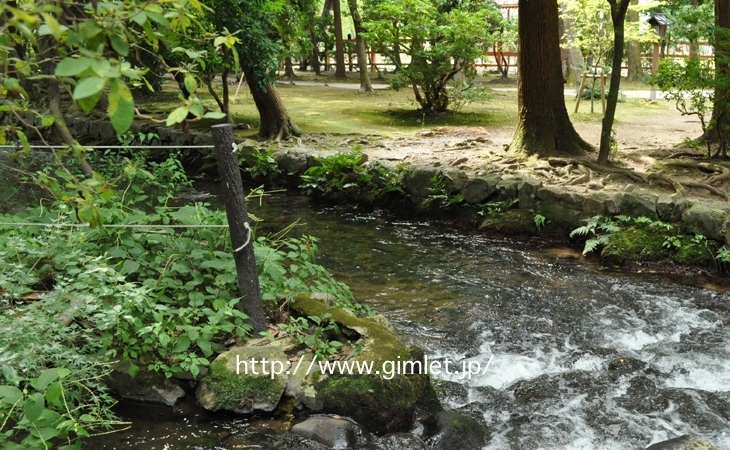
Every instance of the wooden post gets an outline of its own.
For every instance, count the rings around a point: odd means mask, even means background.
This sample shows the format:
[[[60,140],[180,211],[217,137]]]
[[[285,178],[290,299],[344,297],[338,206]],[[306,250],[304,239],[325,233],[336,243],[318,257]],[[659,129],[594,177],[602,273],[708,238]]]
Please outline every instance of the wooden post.
[[[223,187],[226,210],[239,285],[239,289],[242,299],[239,304],[242,311],[247,315],[255,333],[266,331],[266,320],[262,302],[258,277],[252,242],[252,231],[248,222],[248,217],[238,159],[231,124],[221,124],[212,126],[212,133],[219,173]]]
[[[652,75],[656,74],[658,67],[658,63],[660,55],[660,43],[654,43],[654,47],[652,61],[652,67],[651,71]],[[656,88],[653,84],[650,91],[650,100],[656,100]]]

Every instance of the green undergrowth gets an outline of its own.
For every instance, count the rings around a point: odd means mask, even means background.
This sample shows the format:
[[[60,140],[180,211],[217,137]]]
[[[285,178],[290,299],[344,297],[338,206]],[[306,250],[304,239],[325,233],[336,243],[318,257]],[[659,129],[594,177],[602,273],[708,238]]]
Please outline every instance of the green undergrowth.
[[[190,188],[176,154],[160,162],[146,161],[145,155],[104,151],[89,158],[95,170],[94,178],[84,179],[75,166],[51,164],[39,170],[23,169],[25,180],[45,189],[45,201],[20,213],[0,215],[0,222],[39,223],[35,226],[0,225],[0,329],[0,413],[0,448],[49,448],[66,445],[76,448],[78,438],[124,426],[110,412],[114,402],[101,381],[115,359],[134,359],[147,368],[172,377],[188,373],[194,376],[231,340],[243,341],[251,334],[246,315],[241,310],[237,278],[225,213],[200,203],[178,207],[167,206],[179,187]],[[264,303],[272,305],[305,292],[327,292],[340,304],[357,310],[350,288],[336,281],[316,260],[317,240],[313,236],[287,237],[286,230],[273,236],[256,236],[256,217],[251,217],[253,246]]]
[[[572,231],[571,238],[585,238],[584,254],[600,251],[601,256],[621,264],[640,261],[654,262],[663,261],[672,261],[680,265],[713,266],[721,268],[722,264],[730,262],[730,251],[726,248],[698,233],[691,230],[686,230],[677,225],[642,217],[633,218],[622,215],[611,217],[597,216],[584,220],[587,224]]]

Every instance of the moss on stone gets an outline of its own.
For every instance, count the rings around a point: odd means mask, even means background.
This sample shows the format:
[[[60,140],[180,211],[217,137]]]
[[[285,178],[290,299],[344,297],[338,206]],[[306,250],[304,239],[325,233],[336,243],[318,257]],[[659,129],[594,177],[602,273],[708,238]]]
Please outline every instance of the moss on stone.
[[[247,375],[233,373],[226,368],[227,363],[225,359],[219,359],[211,363],[209,374],[202,380],[207,386],[216,396],[217,400],[218,409],[231,410],[250,409],[254,398],[264,395],[274,395],[278,393],[280,389],[275,380],[265,376],[254,377]],[[249,408],[241,408],[244,406],[249,406]]]
[[[290,308],[301,316],[317,316],[321,317],[325,314],[330,314],[332,319],[341,327],[345,327],[354,330],[367,338],[366,341],[374,343],[378,346],[365,345],[361,354],[352,359],[354,360],[372,362],[377,366],[382,366],[382,362],[389,361],[408,360],[410,355],[405,344],[374,320],[369,318],[359,318],[339,308],[329,306],[318,300],[313,299],[307,294],[303,294],[296,297]]]
[[[683,239],[690,242],[683,242],[682,247],[677,250],[672,259],[678,264],[685,265],[710,266],[714,264],[714,259],[711,251],[704,245],[702,245],[689,241],[689,239]]]
[[[672,250],[663,245],[666,239],[665,235],[657,230],[631,227],[614,233],[611,237],[609,244],[604,247],[602,251],[602,256],[607,257],[618,262],[623,263],[638,261],[658,261],[671,258]]]
[[[538,230],[534,222],[534,213],[526,210],[516,209],[512,209],[497,213],[494,217],[488,217],[480,224],[480,229],[489,230],[493,230],[505,234],[535,234]]]

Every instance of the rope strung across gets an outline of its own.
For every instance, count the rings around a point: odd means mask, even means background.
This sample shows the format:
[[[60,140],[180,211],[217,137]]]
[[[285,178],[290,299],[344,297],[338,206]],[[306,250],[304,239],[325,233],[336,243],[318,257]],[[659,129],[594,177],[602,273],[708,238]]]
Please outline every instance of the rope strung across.
[[[214,145],[133,145],[94,145],[90,146],[83,146],[84,148],[99,149],[135,149],[137,148],[144,149],[215,149]],[[30,145],[29,147],[33,149],[66,149],[70,147],[63,145]],[[0,148],[21,148],[21,146],[11,145],[0,145]]]
[[[175,228],[228,228],[228,225],[218,224],[179,225],[164,225],[142,224],[107,224],[109,225],[102,225],[107,228],[137,228],[142,229]],[[90,225],[86,223],[44,223],[22,222],[0,222],[0,226],[13,226],[24,227],[29,226],[52,227],[78,227],[89,227]],[[250,235],[250,228],[247,222],[245,225]]]

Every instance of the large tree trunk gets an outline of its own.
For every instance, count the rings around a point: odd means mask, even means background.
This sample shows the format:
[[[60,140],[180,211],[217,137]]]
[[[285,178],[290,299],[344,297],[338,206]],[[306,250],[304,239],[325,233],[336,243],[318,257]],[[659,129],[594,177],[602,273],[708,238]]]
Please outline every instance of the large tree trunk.
[[[342,28],[341,9],[340,0],[334,0],[332,5],[333,5],[335,36],[335,57],[336,63],[335,78],[346,78],[346,70],[344,54],[344,48]]]
[[[366,93],[373,93],[372,85],[369,78],[368,69],[368,61],[366,53],[365,42],[362,36],[363,30],[361,19],[357,6],[357,0],[348,0],[348,5],[353,21],[356,34],[356,46],[358,66],[360,78],[360,90]]]
[[[585,65],[583,55],[580,48],[573,45],[567,49],[569,70],[566,79],[569,84],[580,80]],[[563,16],[562,22],[565,35],[565,40],[572,43],[575,31],[572,18],[566,13],[565,6],[561,5]]]
[[[612,64],[612,69],[610,87],[606,103],[606,109],[602,125],[600,147],[598,159],[599,163],[603,164],[607,163],[610,152],[613,125],[618,98],[619,89],[621,78],[622,59],[624,46],[624,32],[626,15],[630,0],[608,0],[611,6],[611,15],[614,31],[614,50]]]
[[[640,50],[641,44],[635,41],[627,42],[627,52],[628,66],[627,81],[637,82],[642,81],[644,75],[642,67]],[[628,21],[634,23],[638,23],[640,19],[638,10],[632,10],[634,9],[628,11]],[[631,0],[630,5],[638,5],[638,0]]]
[[[311,41],[313,45],[312,56],[312,65],[315,75],[321,75],[319,56],[318,41],[316,33],[313,29],[310,34]]]
[[[714,128],[720,144],[716,155],[727,156],[727,146],[728,126],[730,126],[730,119],[727,115],[730,111],[730,0],[715,0],[715,23],[716,27],[715,48],[715,73],[716,81],[713,114]]]
[[[579,154],[591,148],[576,132],[568,116],[564,98],[563,78],[561,69],[558,7],[557,0],[520,0],[518,16],[519,41],[518,68],[518,102],[519,112],[518,125],[511,144],[511,150],[531,154],[536,154],[542,157],[559,154]]]
[[[279,140],[301,135],[301,131],[291,119],[288,114],[284,105],[273,84],[268,83],[262,86],[254,71],[248,70],[244,70],[245,75],[255,104],[259,113],[260,119],[259,136],[266,139]]]
[[[296,76],[294,72],[292,60],[291,56],[286,56],[285,59],[285,67],[284,78],[289,80],[293,80]]]

